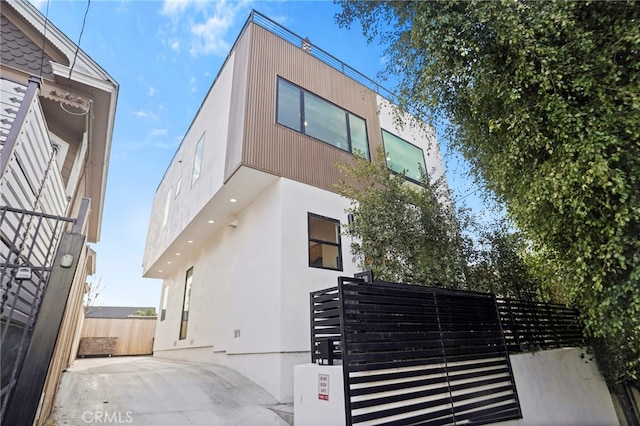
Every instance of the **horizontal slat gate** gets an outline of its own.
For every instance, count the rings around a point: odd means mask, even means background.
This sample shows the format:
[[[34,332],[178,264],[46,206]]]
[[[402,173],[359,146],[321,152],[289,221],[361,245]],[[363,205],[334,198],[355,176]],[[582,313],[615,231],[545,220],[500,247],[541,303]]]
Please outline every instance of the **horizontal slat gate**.
[[[348,424],[380,424],[391,425],[472,423],[481,424],[521,417],[519,403],[493,295],[457,292],[431,288],[388,283],[364,284],[355,280],[341,279],[338,287],[341,319],[342,359],[345,382],[345,397]]]
[[[508,351],[512,353],[523,352],[530,350],[551,349],[555,348],[583,346],[584,340],[577,310],[562,305],[497,298],[497,302]]]
[[[320,345],[323,340],[331,339],[333,346],[334,359],[341,359],[340,313],[338,291],[337,287],[331,288],[311,293],[310,298],[311,325],[312,329],[311,338],[311,362],[316,363],[320,356]]]

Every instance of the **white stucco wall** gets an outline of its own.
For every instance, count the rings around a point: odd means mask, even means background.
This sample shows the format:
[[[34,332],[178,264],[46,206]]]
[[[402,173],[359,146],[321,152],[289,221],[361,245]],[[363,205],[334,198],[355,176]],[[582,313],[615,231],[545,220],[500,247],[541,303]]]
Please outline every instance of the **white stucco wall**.
[[[156,192],[153,204],[142,267],[145,274],[156,260],[203,207],[223,185],[225,159],[235,55],[232,53],[204,101],[167,170]],[[192,184],[192,176],[196,146],[203,134],[204,142],[202,157],[202,165],[199,178]],[[165,215],[168,193],[169,195],[169,206],[165,223]],[[180,182],[180,191],[176,197],[178,182]]]
[[[603,426],[619,424],[607,386],[594,361],[589,359],[585,349],[577,348],[560,349],[521,354],[510,356],[523,418],[520,420],[498,423],[507,426],[562,425]]]
[[[581,358],[585,350],[578,348],[565,348],[510,356],[523,418],[512,421],[493,423],[497,425],[510,426],[570,426],[603,426],[619,424],[607,386],[594,361]],[[333,425],[337,426],[345,424],[343,379],[341,366],[323,366],[308,364],[295,367],[294,421],[297,426],[308,425]],[[328,400],[320,399],[318,393],[319,374],[329,375],[330,384]]]
[[[333,193],[281,177],[239,213],[235,226],[225,226],[208,241],[192,257],[182,256],[179,263],[171,265],[174,271],[162,284],[169,287],[166,318],[157,324],[154,355],[196,361],[215,362],[230,366],[265,388],[282,402],[293,399],[293,365],[308,362],[310,357],[309,292],[336,285],[338,276],[352,276],[356,269],[349,251],[350,240],[342,236],[343,272],[309,267],[308,250],[308,212],[346,222],[347,200]],[[194,267],[187,339],[178,340],[186,271]]]

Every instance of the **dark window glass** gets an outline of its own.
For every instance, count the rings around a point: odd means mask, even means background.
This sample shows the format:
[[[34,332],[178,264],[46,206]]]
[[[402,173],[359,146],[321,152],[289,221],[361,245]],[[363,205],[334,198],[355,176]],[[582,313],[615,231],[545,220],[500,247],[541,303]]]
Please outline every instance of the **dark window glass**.
[[[302,120],[301,116],[300,93],[301,93],[299,88],[279,78],[278,81],[277,122],[301,133],[301,124]]]
[[[341,245],[339,221],[327,218],[309,213],[308,218],[309,242],[309,266],[328,269],[342,270]]]
[[[366,121],[318,96],[278,77],[277,90],[276,122],[280,124],[351,153],[356,149],[369,159],[369,149],[366,128]]]
[[[370,159],[368,141],[366,127],[366,121],[350,113],[349,114],[349,124],[351,143],[351,150],[354,154],[358,150],[366,159]]]
[[[330,103],[308,92],[304,92],[304,133],[315,138],[349,152],[349,147],[347,133],[347,127],[345,111]]]
[[[187,329],[189,316],[190,304],[191,291],[193,274],[193,268],[190,268],[186,273],[184,294],[182,316],[181,320],[180,333],[180,340],[186,339],[187,333]]]
[[[382,130],[384,147],[387,156],[386,159],[387,166],[393,171],[399,173],[405,173],[406,177],[414,181],[419,182],[421,178],[420,167],[426,171],[424,155],[422,149],[384,130]]]

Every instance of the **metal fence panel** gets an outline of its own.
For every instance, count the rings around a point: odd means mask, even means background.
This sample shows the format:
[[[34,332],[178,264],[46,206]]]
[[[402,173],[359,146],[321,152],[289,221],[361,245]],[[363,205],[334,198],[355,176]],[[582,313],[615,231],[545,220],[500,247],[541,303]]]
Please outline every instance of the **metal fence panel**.
[[[454,424],[458,422],[481,424],[522,417],[510,364],[493,295],[461,292],[401,284],[383,283],[364,284],[356,280],[341,279],[338,288],[339,292],[342,346],[342,360],[345,383],[345,398],[348,424],[370,423],[399,424]]]

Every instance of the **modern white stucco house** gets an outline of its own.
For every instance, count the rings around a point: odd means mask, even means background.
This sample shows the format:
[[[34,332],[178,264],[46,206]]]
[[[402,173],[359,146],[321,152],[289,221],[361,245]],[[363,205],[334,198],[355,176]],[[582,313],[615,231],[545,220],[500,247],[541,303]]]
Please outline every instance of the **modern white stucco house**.
[[[349,251],[349,238],[340,236],[340,223],[346,223],[349,201],[334,192],[333,186],[342,176],[335,163],[349,161],[356,149],[371,157],[382,144],[388,154],[389,167],[417,177],[418,163],[430,171],[435,179],[444,173],[434,134],[425,127],[394,126],[393,105],[375,91],[376,84],[308,42],[253,11],[232,48],[159,185],[154,200],[143,263],[145,277],[163,280],[154,348],[154,356],[222,364],[238,371],[265,388],[282,403],[293,400],[293,366],[310,361],[309,293],[335,284],[338,276],[351,276],[358,271]]]

